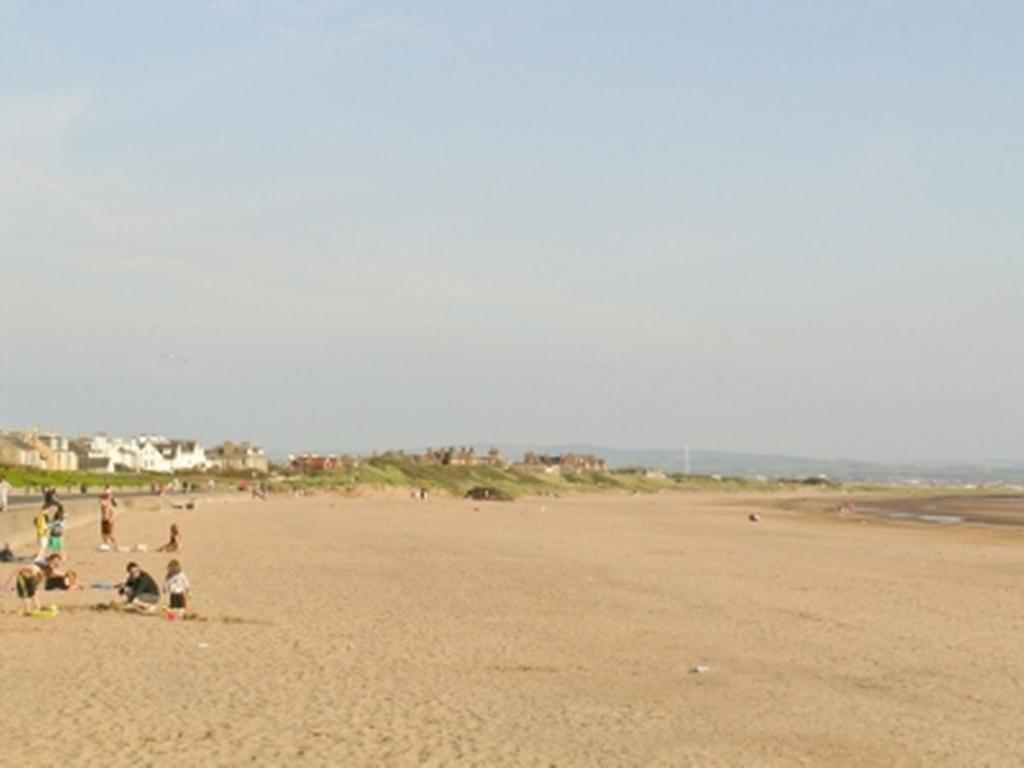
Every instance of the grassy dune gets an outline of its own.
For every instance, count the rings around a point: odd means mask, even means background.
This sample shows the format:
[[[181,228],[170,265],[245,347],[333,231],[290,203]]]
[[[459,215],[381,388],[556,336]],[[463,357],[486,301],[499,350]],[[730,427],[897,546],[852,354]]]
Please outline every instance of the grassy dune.
[[[641,473],[626,471],[591,472],[561,475],[534,471],[477,466],[465,467],[422,464],[396,457],[378,457],[366,461],[354,468],[344,468],[286,478],[281,483],[286,487],[296,487],[346,490],[366,486],[410,488],[425,488],[461,496],[474,487],[492,487],[514,498],[525,495],[612,491],[651,493],[665,490],[727,490],[768,491],[796,487],[791,483],[760,482],[738,478],[716,478],[704,476],[646,477]]]
[[[560,474],[509,468],[447,466],[417,463],[405,457],[382,456],[363,461],[358,467],[340,467],[333,470],[292,476],[272,475],[270,482],[271,489],[289,490],[298,488],[347,491],[359,488],[425,488],[461,497],[474,487],[490,487],[514,498],[526,495],[555,495],[594,492],[654,493],[667,490],[680,491],[772,492],[819,486],[826,490],[838,486],[817,479],[762,481],[745,478],[679,474],[665,477],[646,477],[642,471],[623,470]],[[76,490],[83,484],[94,490],[106,484],[116,487],[144,487],[154,483],[167,484],[172,478],[167,474],[109,474],[90,472],[55,472],[15,467],[0,467],[0,473],[17,489],[38,488],[47,485]],[[249,473],[236,473],[209,475],[190,475],[184,478],[204,486],[209,477],[217,477],[221,484],[252,480]],[[850,490],[876,490],[872,485],[846,486]]]

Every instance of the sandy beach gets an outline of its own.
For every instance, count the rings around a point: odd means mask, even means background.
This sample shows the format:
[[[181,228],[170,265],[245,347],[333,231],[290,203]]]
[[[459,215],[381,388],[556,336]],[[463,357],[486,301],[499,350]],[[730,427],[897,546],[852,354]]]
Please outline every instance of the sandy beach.
[[[1024,530],[975,526],[939,526],[833,517],[784,506],[780,498],[669,494],[521,500],[514,503],[331,497],[200,503],[195,510],[126,509],[117,522],[120,543],[162,544],[172,520],[181,525],[185,545],[179,557],[195,588],[191,607],[202,619],[180,622],[93,609],[111,592],[45,593],[62,611],[53,619],[24,618],[10,593],[2,603],[4,764],[133,765],[824,766],[1006,766],[1021,765],[1024,664],[1018,649],[1024,626]],[[87,582],[120,580],[131,557],[161,581],[168,555],[98,553],[98,526],[88,524],[67,533],[71,564]]]

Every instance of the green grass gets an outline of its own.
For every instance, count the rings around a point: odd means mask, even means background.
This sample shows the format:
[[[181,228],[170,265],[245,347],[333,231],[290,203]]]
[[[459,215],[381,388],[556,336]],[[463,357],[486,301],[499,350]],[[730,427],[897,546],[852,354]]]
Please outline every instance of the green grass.
[[[114,487],[147,486],[154,482],[166,484],[172,479],[169,475],[124,473],[113,474],[82,471],[51,471],[20,467],[0,466],[0,477],[4,477],[16,489],[31,488],[40,488],[44,486],[53,486],[61,490],[72,488],[76,490],[83,484],[92,489],[96,489],[108,484]]]

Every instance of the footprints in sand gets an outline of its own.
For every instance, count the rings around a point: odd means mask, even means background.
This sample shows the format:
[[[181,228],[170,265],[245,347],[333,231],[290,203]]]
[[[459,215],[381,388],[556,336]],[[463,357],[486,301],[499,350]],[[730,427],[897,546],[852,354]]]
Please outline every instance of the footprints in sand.
[[[125,609],[124,604],[114,601],[85,605],[71,605],[63,607],[60,612],[64,614],[86,612],[107,614],[105,613],[154,618],[164,618],[169,615],[166,611],[155,610],[150,612],[143,612]],[[273,622],[268,620],[234,616],[209,616],[193,612],[190,612],[176,618],[180,621],[205,623],[207,622],[233,625],[272,626]],[[51,615],[57,615],[56,610]]]

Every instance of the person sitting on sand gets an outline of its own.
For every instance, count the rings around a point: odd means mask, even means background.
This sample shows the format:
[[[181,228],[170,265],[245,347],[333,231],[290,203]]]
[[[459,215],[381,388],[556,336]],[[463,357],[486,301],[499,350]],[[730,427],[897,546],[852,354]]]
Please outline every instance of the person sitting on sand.
[[[47,558],[46,565],[42,567],[43,581],[43,587],[45,591],[60,590],[64,591],[76,589],[80,590],[84,588],[78,583],[76,571],[72,570],[64,571],[62,559],[59,554],[53,553]]]
[[[177,524],[171,524],[170,528],[169,541],[165,544],[157,548],[156,552],[166,552],[171,553],[179,551],[181,543],[181,536]]]
[[[187,604],[187,597],[190,587],[188,578],[182,569],[178,560],[174,559],[168,563],[164,586],[164,590],[169,596],[170,610],[180,617],[184,616]]]
[[[125,599],[125,608],[147,612],[153,610],[159,602],[160,589],[154,579],[134,562],[130,562],[126,567],[128,577],[122,584],[118,585],[118,591]]]

